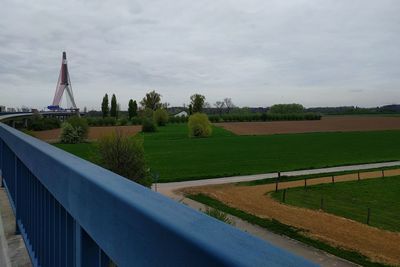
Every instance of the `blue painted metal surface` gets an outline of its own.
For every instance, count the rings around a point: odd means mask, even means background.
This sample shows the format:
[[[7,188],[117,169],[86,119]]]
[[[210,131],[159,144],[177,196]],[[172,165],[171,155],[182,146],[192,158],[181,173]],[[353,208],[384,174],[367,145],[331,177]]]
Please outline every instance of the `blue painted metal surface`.
[[[167,198],[122,177],[0,123],[0,166],[5,185],[15,212],[18,226],[27,246],[34,266],[108,266],[110,259],[119,266],[301,266],[314,266],[313,264],[241,231]]]

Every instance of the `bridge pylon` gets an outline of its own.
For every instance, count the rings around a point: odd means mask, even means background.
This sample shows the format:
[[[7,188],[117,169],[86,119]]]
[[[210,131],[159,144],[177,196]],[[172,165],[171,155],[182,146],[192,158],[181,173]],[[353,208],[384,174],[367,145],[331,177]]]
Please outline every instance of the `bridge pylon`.
[[[47,107],[50,110],[63,110],[60,106],[62,98],[64,94],[64,92],[66,92],[67,102],[67,109],[72,110],[78,111],[79,110],[76,105],[73,94],[70,77],[68,69],[66,54],[66,52],[63,52],[62,58],[62,62],[58,80],[55,94],[53,100],[52,105]]]

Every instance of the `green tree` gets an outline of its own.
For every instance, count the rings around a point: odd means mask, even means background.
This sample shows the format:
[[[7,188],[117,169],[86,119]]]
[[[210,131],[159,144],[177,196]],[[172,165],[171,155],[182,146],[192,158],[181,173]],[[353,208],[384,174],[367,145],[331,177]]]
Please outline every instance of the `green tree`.
[[[154,111],[159,108],[161,107],[161,95],[153,90],[153,91],[150,92],[146,94],[146,95],[142,100],[140,103],[143,108],[148,108],[153,110]]]
[[[111,100],[110,116],[113,117],[117,118],[117,102],[115,94],[113,94]]]
[[[190,97],[191,101],[192,111],[192,113],[201,113],[203,109],[205,102],[205,96],[199,94],[195,94]]]
[[[128,113],[129,119],[130,121],[133,117],[137,116],[137,104],[135,100],[134,102],[131,98],[128,105]]]
[[[103,118],[107,117],[109,114],[109,105],[108,96],[106,93],[105,96],[103,98],[101,106],[102,114]]]

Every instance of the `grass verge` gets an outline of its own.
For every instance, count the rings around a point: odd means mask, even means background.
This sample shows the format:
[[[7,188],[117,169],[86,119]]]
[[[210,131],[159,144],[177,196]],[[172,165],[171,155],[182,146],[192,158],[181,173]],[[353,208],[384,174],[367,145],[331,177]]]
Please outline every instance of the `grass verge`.
[[[232,215],[242,219],[250,223],[257,225],[277,234],[284,235],[316,248],[327,252],[331,254],[350,261],[367,267],[388,266],[388,265],[370,261],[367,257],[357,252],[343,249],[344,248],[335,247],[315,239],[313,239],[302,234],[300,229],[280,223],[279,221],[272,219],[264,219],[235,208],[229,206],[204,194],[197,194],[193,195],[188,195],[187,197],[198,202]]]

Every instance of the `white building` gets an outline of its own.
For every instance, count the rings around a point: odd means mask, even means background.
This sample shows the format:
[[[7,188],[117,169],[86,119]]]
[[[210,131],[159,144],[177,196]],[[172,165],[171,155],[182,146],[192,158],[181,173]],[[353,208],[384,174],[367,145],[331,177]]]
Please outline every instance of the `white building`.
[[[189,114],[185,111],[182,111],[178,113],[172,116],[176,117],[187,117],[188,115]]]

